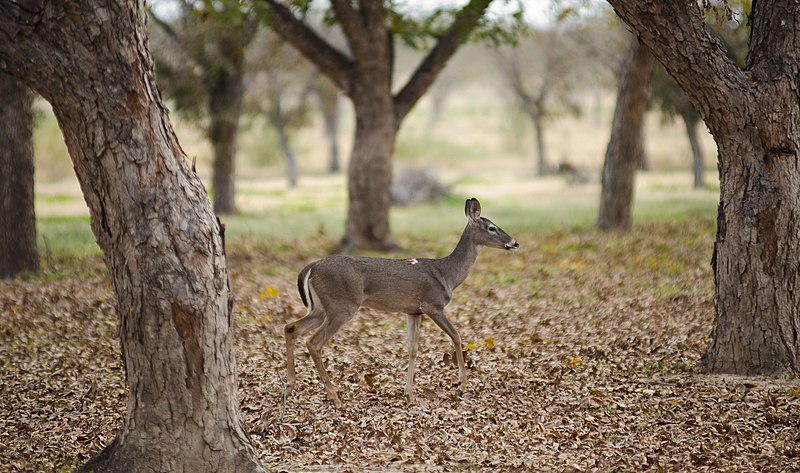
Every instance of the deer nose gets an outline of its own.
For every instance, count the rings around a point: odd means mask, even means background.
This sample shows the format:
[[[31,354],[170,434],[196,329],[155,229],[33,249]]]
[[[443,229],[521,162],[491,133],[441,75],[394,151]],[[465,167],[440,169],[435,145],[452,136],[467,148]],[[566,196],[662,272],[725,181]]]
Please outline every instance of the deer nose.
[[[515,240],[510,243],[506,244],[505,246],[507,250],[515,250],[519,248],[519,243]]]

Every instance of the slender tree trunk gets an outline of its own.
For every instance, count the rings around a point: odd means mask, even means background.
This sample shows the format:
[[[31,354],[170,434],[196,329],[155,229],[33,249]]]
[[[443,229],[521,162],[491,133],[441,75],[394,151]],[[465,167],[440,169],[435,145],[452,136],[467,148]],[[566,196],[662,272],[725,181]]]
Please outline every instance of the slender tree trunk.
[[[297,165],[295,155],[291,146],[285,123],[273,123],[279,139],[279,146],[284,157],[286,168],[286,174],[288,186],[293,188],[297,186],[298,182],[298,176]]]
[[[121,350],[129,393],[125,422],[112,443],[80,470],[98,472],[130,472],[135,471],[190,472],[209,471],[262,472],[238,410],[236,369],[231,331],[231,300],[221,229],[203,187],[178,144],[156,85],[147,39],[145,3],[137,1],[103,2],[78,0],[48,3],[44,9],[34,13],[0,4],[0,37],[12,38],[11,47],[0,42],[0,60],[51,103],[60,126],[91,215],[91,225],[105,258],[115,292]]]
[[[639,169],[643,171],[650,170],[650,163],[648,155],[646,151],[645,142],[646,144],[646,133],[645,128],[643,122],[639,135],[639,151],[640,155],[638,160],[639,162]]]
[[[694,188],[699,189],[703,187],[704,183],[704,163],[702,151],[699,141],[697,130],[698,121],[693,113],[688,114],[684,113],[682,116],[684,122],[692,153],[693,165]]]
[[[22,271],[37,271],[39,263],[36,235],[36,224],[34,206],[34,172],[32,130],[32,111],[33,95],[26,86],[10,75],[0,71],[0,279],[14,276]]]
[[[540,176],[544,176],[549,173],[549,169],[544,138],[544,133],[543,120],[540,114],[529,114],[533,124],[537,161],[537,174]]]
[[[230,70],[220,69],[209,99],[210,125],[208,133],[213,149],[213,173],[214,209],[217,214],[233,214],[237,212],[235,201],[235,160],[238,146],[237,142],[243,92],[243,63],[235,64]]]
[[[348,251],[358,249],[392,250],[396,247],[391,236],[389,220],[389,211],[391,203],[392,159],[397,130],[390,94],[374,94],[372,99],[362,97],[354,99],[356,114],[356,126],[354,146],[348,169],[348,194],[349,198],[348,215],[345,234],[341,243],[342,250]]]
[[[329,172],[334,173],[338,173],[341,169],[339,154],[339,142],[338,138],[339,128],[339,103],[338,90],[328,84],[317,86],[317,92],[320,102],[320,106],[323,118],[324,130],[329,152],[328,167]]]
[[[604,229],[629,228],[632,222],[632,210],[635,172],[641,161],[642,151],[641,131],[643,126],[654,60],[649,51],[635,39],[625,61],[618,91],[617,102],[612,124],[611,138],[607,148],[603,170],[601,198],[597,226]]]

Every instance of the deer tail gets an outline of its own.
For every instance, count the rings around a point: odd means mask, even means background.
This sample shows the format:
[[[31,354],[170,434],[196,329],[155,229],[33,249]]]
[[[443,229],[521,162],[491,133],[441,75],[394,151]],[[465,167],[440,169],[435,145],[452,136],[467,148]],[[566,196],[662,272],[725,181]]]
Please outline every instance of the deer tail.
[[[314,303],[311,291],[310,282],[312,269],[314,265],[313,263],[302,269],[298,275],[297,284],[299,294],[304,306],[308,308],[311,312]]]

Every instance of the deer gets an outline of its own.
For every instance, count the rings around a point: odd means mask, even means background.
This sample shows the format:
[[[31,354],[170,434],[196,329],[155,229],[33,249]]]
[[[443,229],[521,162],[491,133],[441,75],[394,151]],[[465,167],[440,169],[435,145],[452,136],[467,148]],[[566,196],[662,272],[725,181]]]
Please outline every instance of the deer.
[[[357,312],[361,306],[387,312],[404,313],[407,318],[407,339],[409,359],[404,395],[408,403],[414,403],[414,379],[418,340],[422,316],[428,316],[453,342],[458,369],[458,396],[462,396],[466,383],[466,373],[460,335],[445,313],[445,307],[449,304],[454,290],[465,281],[483,246],[511,251],[518,249],[520,244],[490,220],[481,216],[481,207],[477,198],[466,199],[465,212],[468,222],[454,250],[447,256],[439,259],[425,258],[396,259],[335,254],[310,263],[299,272],[297,282],[300,297],[307,310],[307,315],[284,326],[287,374],[286,395],[290,395],[296,383],[294,352],[296,339],[309,330],[317,330],[305,343],[328,397],[338,409],[342,407],[341,399],[325,368],[321,354],[323,347]]]

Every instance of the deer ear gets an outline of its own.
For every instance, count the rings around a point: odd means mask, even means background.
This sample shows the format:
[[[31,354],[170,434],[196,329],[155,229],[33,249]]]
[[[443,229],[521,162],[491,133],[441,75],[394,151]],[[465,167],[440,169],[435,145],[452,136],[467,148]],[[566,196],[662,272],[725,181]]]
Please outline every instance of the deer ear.
[[[469,198],[471,199],[467,199],[465,207],[465,213],[468,218],[472,220],[478,220],[480,217],[481,209],[480,204],[478,200],[474,198]]]

